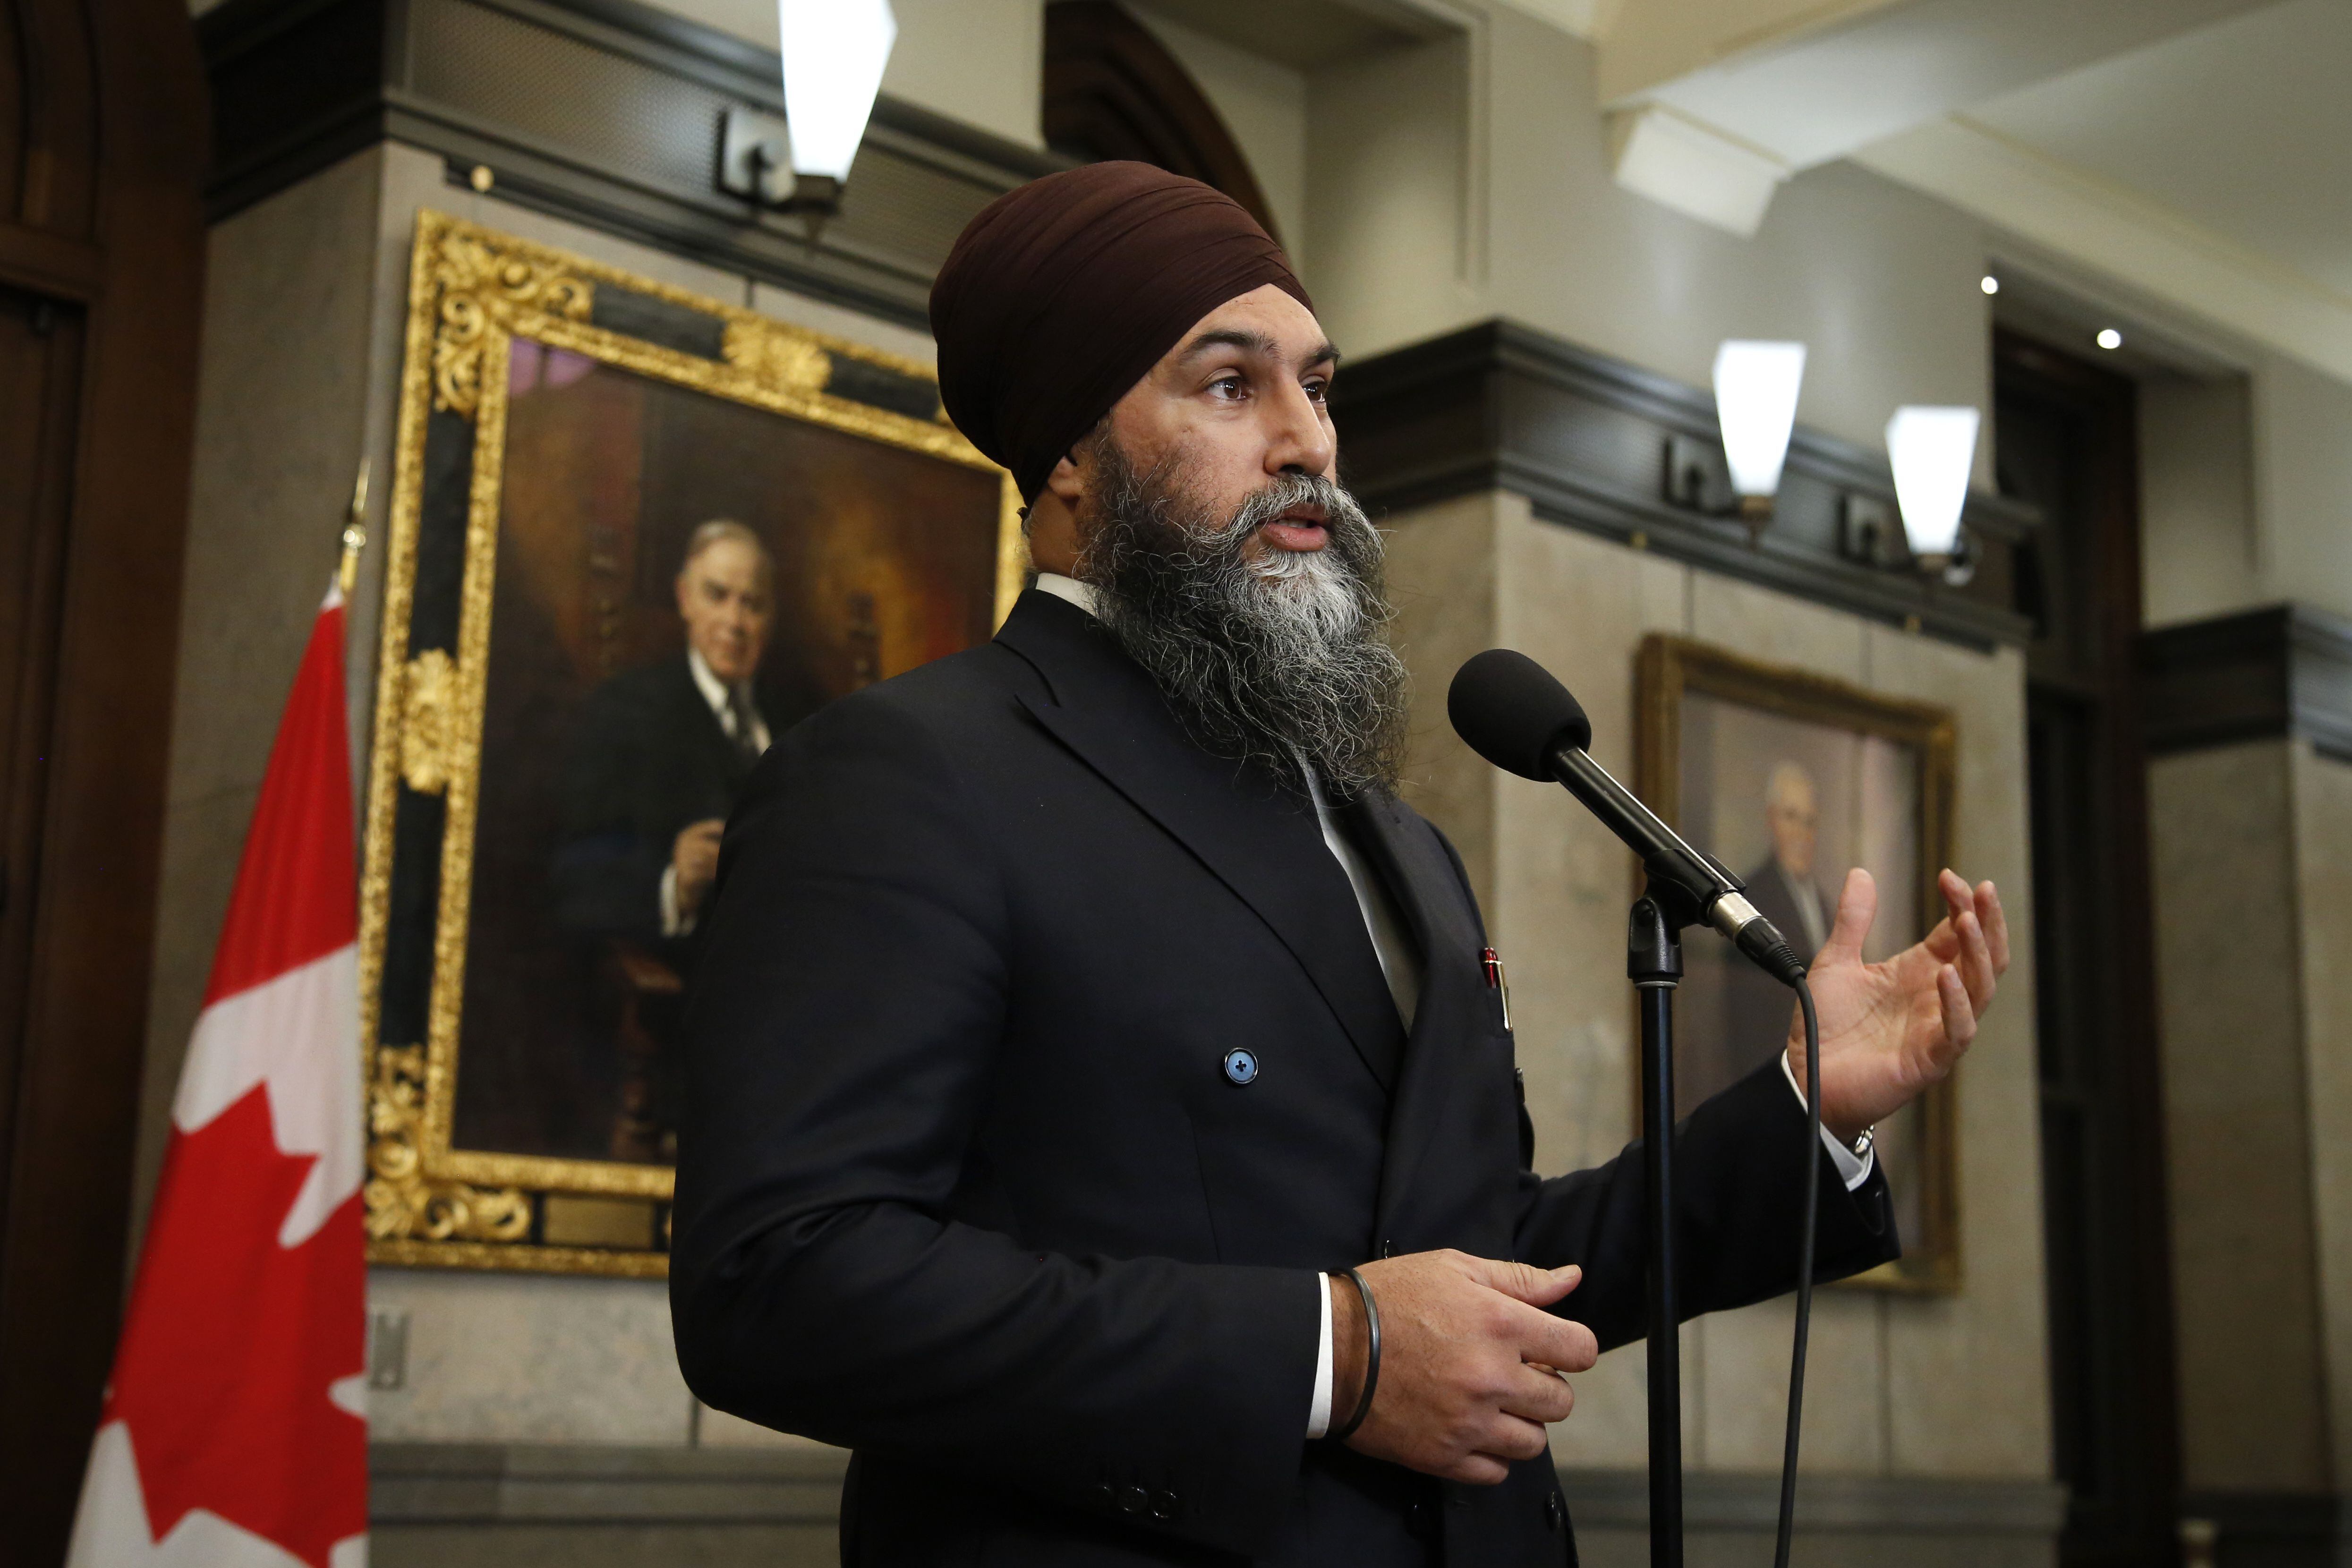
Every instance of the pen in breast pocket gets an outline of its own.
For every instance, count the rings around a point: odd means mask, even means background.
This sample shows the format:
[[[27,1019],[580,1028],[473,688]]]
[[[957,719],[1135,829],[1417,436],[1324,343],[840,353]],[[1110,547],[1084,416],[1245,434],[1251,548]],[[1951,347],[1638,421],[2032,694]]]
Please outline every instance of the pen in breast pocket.
[[[1501,1005],[1503,1026],[1507,1030],[1512,1028],[1507,984],[1503,964],[1496,949],[1489,945],[1482,949],[1481,963],[1487,985],[1497,992]]]

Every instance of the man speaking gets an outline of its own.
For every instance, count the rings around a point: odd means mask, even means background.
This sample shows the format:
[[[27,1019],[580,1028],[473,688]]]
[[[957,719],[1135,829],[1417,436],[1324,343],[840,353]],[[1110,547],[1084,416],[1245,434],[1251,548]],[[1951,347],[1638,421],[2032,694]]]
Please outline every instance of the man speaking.
[[[838,701],[777,740],[730,824],[691,1017],[671,1290],[680,1364],[702,1399],[756,1422],[855,1448],[842,1509],[846,1563],[1557,1565],[1572,1555],[1545,1430],[1572,1405],[1566,1373],[1639,1334],[1643,1303],[1641,1157],[1539,1180],[1478,910],[1451,846],[1393,793],[1405,709],[1402,668],[1385,642],[1380,539],[1339,485],[1326,395],[1338,360],[1278,247],[1225,196],[1143,165],[1110,162],[1046,177],[992,203],[961,236],[931,296],[947,411],[1021,486],[1038,577],[993,641]],[[1853,877],[1811,981],[1821,1006],[1826,1150],[1802,1172],[1803,1110],[1777,1061],[1699,1109],[1681,1143],[1682,1301],[1698,1313],[1792,1288],[1803,1181],[1822,1183],[1821,1268],[1834,1277],[1895,1255],[1882,1179],[1843,1145],[1951,1068],[2007,960],[1997,898],[1945,873],[1951,916],[1920,946],[1880,966],[1859,960],[1875,898]]]

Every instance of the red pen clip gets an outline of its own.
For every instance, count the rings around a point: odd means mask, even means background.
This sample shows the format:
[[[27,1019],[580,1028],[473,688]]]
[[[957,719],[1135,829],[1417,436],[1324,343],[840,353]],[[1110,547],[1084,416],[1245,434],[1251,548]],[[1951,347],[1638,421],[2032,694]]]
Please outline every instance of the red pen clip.
[[[1511,1028],[1511,1024],[1507,984],[1503,964],[1496,949],[1487,945],[1481,950],[1481,963],[1487,985],[1497,992],[1501,1005],[1503,1023],[1506,1029]]]

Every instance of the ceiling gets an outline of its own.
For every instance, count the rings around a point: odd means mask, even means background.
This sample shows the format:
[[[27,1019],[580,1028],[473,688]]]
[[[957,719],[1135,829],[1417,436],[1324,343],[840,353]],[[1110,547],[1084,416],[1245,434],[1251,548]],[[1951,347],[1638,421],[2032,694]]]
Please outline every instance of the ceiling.
[[[2289,0],[2095,63],[1967,108],[1966,119],[2124,187],[2352,300],[2352,0]]]

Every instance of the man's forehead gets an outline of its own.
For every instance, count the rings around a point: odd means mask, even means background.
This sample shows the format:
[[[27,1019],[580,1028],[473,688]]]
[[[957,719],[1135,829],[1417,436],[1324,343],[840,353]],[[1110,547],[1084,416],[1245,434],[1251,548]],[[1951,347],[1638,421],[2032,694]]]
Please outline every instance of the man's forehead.
[[[1220,349],[1236,349],[1301,365],[1334,361],[1339,357],[1312,311],[1288,293],[1273,285],[1263,285],[1209,311],[1180,338],[1166,358],[1169,363],[1181,363]]]
[[[693,575],[718,578],[762,574],[768,565],[766,552],[748,542],[733,537],[723,537],[710,542],[686,563],[685,571]]]

